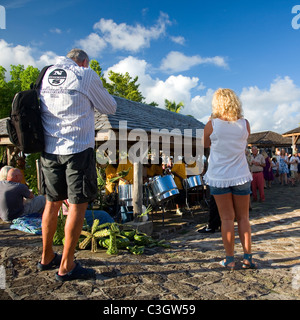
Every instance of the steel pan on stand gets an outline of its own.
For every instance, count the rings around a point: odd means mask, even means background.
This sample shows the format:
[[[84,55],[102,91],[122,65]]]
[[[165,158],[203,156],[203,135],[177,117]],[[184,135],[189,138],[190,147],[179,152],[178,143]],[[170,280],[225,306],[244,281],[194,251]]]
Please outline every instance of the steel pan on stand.
[[[131,184],[126,184],[124,185],[119,185],[118,188],[118,193],[120,209],[120,213],[122,222],[128,222],[133,220],[133,211],[127,207],[133,207],[133,185]]]
[[[199,201],[199,188],[202,188],[203,190],[203,183],[201,175],[194,175],[196,176],[191,176],[185,179],[184,180],[183,182],[186,194],[186,205],[188,209],[192,216],[194,216],[193,215],[188,202],[188,191],[189,193],[190,194],[196,194],[197,199],[197,203],[201,203]]]
[[[195,188],[200,187],[203,185],[202,179],[200,175],[195,175],[197,176],[193,176],[186,178],[188,179],[184,179],[184,182],[186,189],[191,189]]]
[[[119,202],[126,206],[132,206],[133,204],[133,185],[131,184],[126,184],[124,185],[119,185],[118,188]]]
[[[167,175],[165,176],[155,176],[149,184],[150,188],[155,199],[158,203],[159,203],[165,200],[178,194],[179,194],[179,191],[172,176],[171,175]]]
[[[148,184],[147,183],[148,190],[149,202],[154,206],[160,206],[162,207],[163,215],[163,226],[164,224],[164,216],[165,208],[164,204],[169,200],[170,200],[175,196],[179,194],[179,191],[175,183],[174,178],[170,175],[166,175],[164,176],[155,176],[154,178],[150,178]]]

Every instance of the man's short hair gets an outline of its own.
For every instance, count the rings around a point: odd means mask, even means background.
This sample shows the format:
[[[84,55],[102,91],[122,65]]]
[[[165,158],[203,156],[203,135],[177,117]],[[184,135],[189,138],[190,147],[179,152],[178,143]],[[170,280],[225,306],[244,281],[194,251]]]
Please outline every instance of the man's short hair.
[[[82,61],[87,60],[88,65],[89,63],[89,57],[86,52],[80,49],[74,48],[67,54],[67,57],[75,61],[76,62],[84,62]]]

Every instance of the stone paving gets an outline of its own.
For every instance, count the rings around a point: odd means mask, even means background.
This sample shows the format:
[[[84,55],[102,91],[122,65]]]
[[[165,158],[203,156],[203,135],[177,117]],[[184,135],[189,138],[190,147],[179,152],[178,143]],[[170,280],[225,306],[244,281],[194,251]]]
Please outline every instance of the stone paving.
[[[134,255],[124,252],[116,256],[109,256],[102,250],[96,253],[92,253],[86,250],[76,252],[76,258],[84,266],[93,267],[97,273],[96,280],[59,283],[55,280],[55,270],[42,272],[37,272],[36,265],[41,253],[41,237],[32,235],[9,229],[9,224],[0,224],[0,274],[0,300],[7,300],[176,300],[300,300],[300,187],[274,185],[270,190],[266,190],[266,202],[252,204],[253,209],[250,213],[252,229],[253,254],[260,267],[256,270],[245,270],[241,269],[242,251],[238,237],[236,237],[235,257],[236,261],[236,269],[232,272],[221,267],[218,263],[225,255],[220,232],[209,235],[198,234],[197,230],[203,225],[207,217],[207,210],[194,210],[194,219],[189,215],[179,218],[173,215],[175,222],[181,219],[182,228],[177,227],[170,232],[161,234],[171,244],[171,248],[148,248],[143,255]],[[162,232],[168,229],[171,220],[166,220],[166,228],[161,228],[156,220],[154,231]],[[62,248],[57,246],[57,251],[61,252]]]

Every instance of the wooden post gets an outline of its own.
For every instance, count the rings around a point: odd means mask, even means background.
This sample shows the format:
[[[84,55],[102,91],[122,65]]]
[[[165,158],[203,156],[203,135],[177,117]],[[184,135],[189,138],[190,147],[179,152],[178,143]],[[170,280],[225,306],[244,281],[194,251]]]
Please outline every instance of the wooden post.
[[[139,162],[135,162],[133,165],[134,172],[133,183],[133,207],[134,219],[136,219],[138,215],[142,214],[143,194],[143,164]]]

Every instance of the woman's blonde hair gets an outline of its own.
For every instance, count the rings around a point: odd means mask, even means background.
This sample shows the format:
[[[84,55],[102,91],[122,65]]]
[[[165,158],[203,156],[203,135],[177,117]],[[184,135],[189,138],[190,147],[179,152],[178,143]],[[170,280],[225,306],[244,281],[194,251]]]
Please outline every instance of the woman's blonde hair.
[[[212,118],[224,118],[229,121],[235,121],[239,119],[243,118],[243,112],[241,103],[239,99],[233,90],[220,88],[221,89],[216,90],[213,97],[212,102]]]

